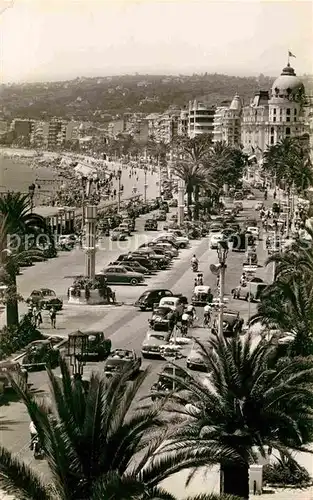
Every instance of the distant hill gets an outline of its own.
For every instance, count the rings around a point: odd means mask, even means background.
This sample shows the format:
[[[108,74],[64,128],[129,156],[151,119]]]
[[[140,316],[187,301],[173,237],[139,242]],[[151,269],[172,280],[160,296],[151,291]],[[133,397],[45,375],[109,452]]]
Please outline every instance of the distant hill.
[[[269,90],[274,79],[261,75],[257,78],[253,77],[237,77],[219,74],[196,74],[191,76],[127,75],[109,77],[79,78],[71,81],[1,85],[0,112],[3,118],[26,117],[37,119],[46,119],[55,116],[70,119],[99,122],[104,123],[110,120],[112,116],[121,115],[126,112],[138,112],[147,113],[164,111],[170,106],[177,108],[183,108],[191,100],[196,98],[206,102],[211,105],[218,105],[225,101],[230,101],[237,91],[246,104],[258,89]]]

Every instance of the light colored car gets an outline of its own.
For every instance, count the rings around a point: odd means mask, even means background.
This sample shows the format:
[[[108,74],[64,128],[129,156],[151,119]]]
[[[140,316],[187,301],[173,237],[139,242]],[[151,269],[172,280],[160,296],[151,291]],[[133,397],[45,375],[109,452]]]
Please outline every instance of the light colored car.
[[[185,248],[189,246],[189,239],[186,237],[182,236],[178,236],[175,234],[171,232],[166,232],[168,233],[163,233],[158,236],[154,241],[158,241],[160,239],[165,239],[169,241],[171,241],[180,248]]]
[[[251,233],[252,235],[258,239],[259,239],[260,232],[258,227],[254,226],[251,226],[247,228],[247,232]]]
[[[224,240],[224,235],[221,233],[215,233],[210,236],[210,249],[217,249],[218,247],[218,243],[223,240]]]
[[[206,371],[207,367],[206,366],[206,354],[198,343],[194,342],[194,343],[189,354],[187,358],[187,368]],[[209,345],[205,345],[205,346],[208,350],[210,349]]]
[[[165,345],[169,342],[171,336],[171,332],[164,332],[148,331],[147,335],[143,342],[141,350],[142,357],[146,358],[151,357],[161,357],[162,348],[163,350]]]
[[[251,193],[252,194],[248,194],[247,199],[248,200],[255,200],[256,199],[255,195]]]
[[[129,230],[129,226],[126,222],[122,223],[117,227],[116,231],[121,232],[119,233],[124,233],[128,235],[132,234],[131,233],[130,228]]]
[[[184,309],[184,305],[182,302],[180,297],[164,297],[160,300],[159,305],[159,307],[167,307],[175,311],[180,315],[182,314]]]

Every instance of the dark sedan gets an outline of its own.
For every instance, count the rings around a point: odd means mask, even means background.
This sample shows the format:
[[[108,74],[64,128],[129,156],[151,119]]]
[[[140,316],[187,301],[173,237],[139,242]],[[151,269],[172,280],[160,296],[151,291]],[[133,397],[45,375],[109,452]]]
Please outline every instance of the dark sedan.
[[[176,317],[174,311],[169,307],[156,307],[153,312],[152,317],[149,321],[150,326],[153,330],[166,331],[172,331],[174,327]]]

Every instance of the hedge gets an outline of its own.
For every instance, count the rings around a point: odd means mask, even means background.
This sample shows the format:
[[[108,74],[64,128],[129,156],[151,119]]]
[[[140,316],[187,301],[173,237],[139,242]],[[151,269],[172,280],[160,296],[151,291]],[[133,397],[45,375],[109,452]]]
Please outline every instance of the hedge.
[[[24,316],[17,327],[5,327],[1,330],[0,335],[0,361],[5,359],[14,353],[16,353],[33,341],[43,339],[44,337],[41,333],[32,323],[28,316]]]

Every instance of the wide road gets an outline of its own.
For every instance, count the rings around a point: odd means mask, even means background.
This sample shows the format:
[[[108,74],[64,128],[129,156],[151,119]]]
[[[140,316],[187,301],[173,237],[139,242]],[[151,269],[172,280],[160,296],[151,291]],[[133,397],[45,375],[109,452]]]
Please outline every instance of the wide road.
[[[122,347],[135,349],[140,355],[140,347],[147,331],[150,312],[140,312],[132,305],[136,299],[147,287],[152,288],[161,286],[184,294],[190,299],[194,283],[194,273],[190,270],[191,255],[196,254],[200,262],[199,270],[204,274],[204,283],[216,290],[216,277],[212,275],[209,269],[210,264],[217,264],[217,251],[209,249],[209,237],[201,240],[192,241],[190,248],[181,250],[179,258],[174,261],[171,268],[147,279],[145,285],[136,287],[126,286],[115,287],[118,301],[125,302],[123,306],[70,306],[66,304],[63,311],[57,316],[57,331],[49,328],[48,316],[44,317],[43,332],[64,336],[77,329],[84,330],[103,330],[106,336],[112,339],[112,348]],[[51,261],[36,264],[33,268],[27,268],[19,278],[19,289],[23,296],[27,297],[33,289],[43,286],[51,287],[65,299],[67,287],[73,282],[70,276],[81,274],[84,263],[84,256],[81,250],[74,250]],[[2,444],[20,454],[28,463],[32,462],[43,473],[46,468],[45,461],[33,462],[32,453],[28,450],[29,436],[29,418],[22,403],[9,400],[7,405],[2,408],[2,415],[8,422],[2,431]],[[229,252],[226,280],[226,293],[230,295],[230,290],[238,284],[245,254]],[[120,249],[118,243],[104,239],[105,248],[98,249],[97,258],[97,268],[100,269],[124,251],[124,247]],[[151,365],[151,370],[139,394],[146,395],[165,362],[155,360],[143,363],[143,366]],[[137,220],[136,231],[127,244],[128,248],[133,249],[147,238],[152,238],[153,234],[143,233],[144,216]],[[47,378],[44,372],[30,374],[29,380],[35,390],[41,395],[48,392]],[[247,318],[248,306],[245,301],[233,301],[230,297],[229,307],[241,311],[243,317]],[[240,218],[250,217],[254,213],[251,209],[255,202],[247,202]],[[85,376],[93,370],[103,370],[103,363],[89,364],[85,367]],[[267,258],[261,241],[258,250],[260,265]],[[200,326],[202,322],[202,312],[199,307],[198,313]],[[260,276],[264,275],[264,270],[260,267]],[[255,311],[255,305],[251,305],[251,312]],[[268,278],[271,272],[266,271]]]

